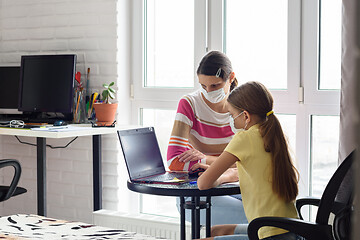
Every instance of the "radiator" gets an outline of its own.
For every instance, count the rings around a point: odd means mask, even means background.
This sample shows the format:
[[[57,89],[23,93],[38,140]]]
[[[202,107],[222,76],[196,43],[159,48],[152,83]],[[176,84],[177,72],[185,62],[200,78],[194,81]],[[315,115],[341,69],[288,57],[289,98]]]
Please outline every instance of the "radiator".
[[[93,221],[95,225],[96,225],[129,231],[167,239],[176,240],[180,239],[180,219],[161,216],[157,216],[146,214],[133,214],[107,210],[98,210],[93,213]],[[186,221],[186,239],[191,239],[191,224]],[[201,236],[205,236],[205,231],[202,227],[200,234]]]

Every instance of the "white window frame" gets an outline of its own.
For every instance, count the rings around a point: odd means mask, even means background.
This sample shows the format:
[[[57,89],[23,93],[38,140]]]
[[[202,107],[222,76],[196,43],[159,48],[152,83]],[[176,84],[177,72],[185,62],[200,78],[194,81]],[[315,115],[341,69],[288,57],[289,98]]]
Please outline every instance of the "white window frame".
[[[319,58],[318,54],[319,50],[319,31],[318,33],[319,23],[318,19],[319,15],[319,0],[303,0],[302,3],[303,14],[302,19],[302,41],[301,81],[304,87],[304,103],[302,108],[298,117],[298,122],[297,131],[299,135],[298,139],[303,141],[298,143],[297,149],[303,149],[303,151],[298,151],[297,157],[303,159],[307,159],[310,161],[302,163],[301,173],[307,177],[306,187],[308,195],[310,192],[311,178],[311,165],[312,161],[311,156],[311,115],[322,115],[339,116],[340,112],[340,90],[318,90],[318,80]],[[306,128],[306,132],[302,130]]]
[[[287,90],[271,90],[275,103],[274,113],[296,115],[296,145],[297,167],[301,175],[299,187],[301,196],[308,195],[310,190],[311,148],[311,127],[310,120],[312,115],[339,115],[340,109],[340,90],[318,90],[318,22],[319,0],[288,0],[288,7],[289,18],[288,25],[288,77]],[[147,88],[143,87],[144,67],[144,43],[143,39],[144,27],[143,11],[144,7],[142,0],[131,0],[132,10],[132,74],[131,78],[132,118],[132,124],[139,124],[141,108],[171,109],[175,111],[179,99],[184,95],[195,90],[199,87],[195,73],[194,74],[194,88]],[[195,7],[195,32],[195,49],[194,70],[203,56],[209,50],[224,50],[224,41],[223,36],[224,22],[223,12],[224,0],[195,0]]]

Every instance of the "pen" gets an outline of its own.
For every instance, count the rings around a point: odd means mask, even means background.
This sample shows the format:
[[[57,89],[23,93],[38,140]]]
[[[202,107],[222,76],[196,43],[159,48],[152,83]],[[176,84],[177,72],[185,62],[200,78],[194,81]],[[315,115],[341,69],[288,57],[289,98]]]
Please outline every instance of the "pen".
[[[81,91],[79,91],[78,94],[77,105],[76,106],[75,115],[77,118],[78,109],[80,101],[81,93]]]
[[[190,185],[194,185],[197,184],[197,181],[193,181],[189,182]]]
[[[86,113],[88,118],[89,118],[89,114],[88,114],[90,107],[90,92],[89,88],[90,72],[90,68],[88,68],[87,71],[87,73],[84,85],[85,91],[85,97],[86,109],[85,113]]]
[[[90,68],[88,68],[87,71],[86,86],[86,90],[87,94],[86,94],[89,99],[90,94],[89,89],[90,72]]]

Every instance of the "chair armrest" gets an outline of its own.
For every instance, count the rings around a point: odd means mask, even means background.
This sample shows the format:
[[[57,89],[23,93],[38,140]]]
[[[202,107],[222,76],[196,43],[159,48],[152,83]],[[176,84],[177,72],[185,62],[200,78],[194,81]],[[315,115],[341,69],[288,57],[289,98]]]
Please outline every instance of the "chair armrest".
[[[319,206],[320,202],[320,198],[312,197],[308,197],[304,198],[301,198],[296,200],[296,206],[300,219],[303,220],[303,218],[301,212],[301,208],[306,205]]]
[[[300,219],[304,220],[303,219],[303,217],[301,213],[301,208],[306,205],[319,206],[320,202],[320,199],[315,197],[307,197],[305,198],[301,198],[296,200],[296,206]],[[335,215],[345,207],[347,206],[343,203],[335,201],[332,209],[331,212],[335,214]]]
[[[287,218],[277,217],[261,217],[253,220],[249,223],[248,230],[248,235],[250,240],[259,240],[258,235],[258,231],[261,227],[268,226],[277,227],[292,232],[305,238],[308,240],[332,239],[332,230],[330,225],[320,225],[316,223],[313,223],[298,219]]]
[[[0,198],[0,201],[4,201],[8,199],[13,195],[15,191],[21,175],[21,167],[19,161],[14,159],[4,159],[0,160],[0,168],[2,168],[10,166],[14,167],[15,172],[9,188],[7,192],[1,200]]]

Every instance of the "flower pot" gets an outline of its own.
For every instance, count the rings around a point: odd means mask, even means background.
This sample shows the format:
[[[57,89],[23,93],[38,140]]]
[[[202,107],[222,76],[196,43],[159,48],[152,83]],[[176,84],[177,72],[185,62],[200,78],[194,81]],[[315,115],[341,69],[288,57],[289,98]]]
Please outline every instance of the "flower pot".
[[[118,104],[116,103],[109,104],[101,103],[94,103],[94,108],[97,121],[98,124],[109,125],[113,123],[115,119],[115,116],[117,109]]]

